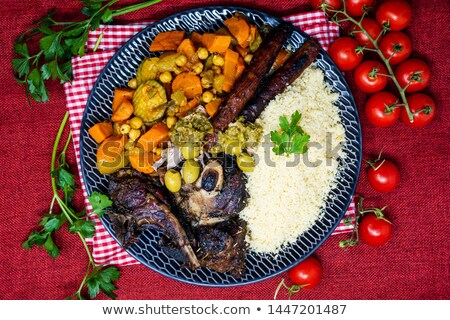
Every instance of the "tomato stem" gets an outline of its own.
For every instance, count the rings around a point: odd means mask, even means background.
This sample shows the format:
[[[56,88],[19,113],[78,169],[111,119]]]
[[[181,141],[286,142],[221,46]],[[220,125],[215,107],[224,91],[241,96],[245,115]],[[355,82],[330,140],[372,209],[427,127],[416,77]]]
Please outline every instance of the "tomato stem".
[[[397,80],[394,75],[393,69],[389,62],[391,57],[385,58],[378,45],[378,41],[381,34],[388,30],[389,30],[389,25],[383,25],[383,29],[381,33],[380,33],[375,40],[367,31],[362,24],[363,19],[366,14],[366,11],[364,11],[363,15],[359,21],[356,20],[348,14],[346,7],[346,0],[343,0],[343,9],[339,10],[330,9],[328,5],[322,5],[322,10],[326,10],[335,14],[331,20],[339,25],[337,15],[342,14],[346,20],[351,22],[359,28],[367,37],[374,47],[371,51],[376,52],[380,58],[384,63],[389,73],[389,75],[398,90],[399,93],[410,122],[414,122],[414,115],[411,110],[407,101],[405,91],[406,87],[402,88]]]

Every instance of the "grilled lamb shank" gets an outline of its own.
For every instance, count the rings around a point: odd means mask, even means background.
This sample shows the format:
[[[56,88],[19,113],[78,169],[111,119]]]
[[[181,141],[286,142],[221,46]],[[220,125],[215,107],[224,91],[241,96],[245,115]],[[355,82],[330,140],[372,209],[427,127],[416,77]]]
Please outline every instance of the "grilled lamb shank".
[[[198,255],[201,265],[219,272],[230,272],[233,277],[240,278],[245,272],[245,261],[247,246],[245,242],[246,231],[247,229],[246,222],[241,219],[232,219],[212,227],[202,227],[197,230],[196,235],[199,247],[197,255]]]
[[[226,221],[235,216],[244,208],[249,195],[245,189],[246,179],[245,175],[238,169],[233,157],[225,156],[223,160],[215,159],[210,159],[204,167],[198,180],[192,184],[183,184],[180,191],[174,195],[174,201],[181,210],[185,217],[190,222],[193,227],[214,225],[221,222]]]
[[[122,245],[126,247],[134,243],[143,230],[151,228],[163,231],[176,245],[183,253],[189,261],[192,268],[198,268],[200,264],[192,248],[188,237],[180,222],[172,212],[167,202],[164,197],[164,193],[151,183],[151,181],[142,179],[139,175],[134,175],[130,172],[125,170],[121,170],[111,176],[109,191],[113,206],[108,213],[113,225],[116,236]]]

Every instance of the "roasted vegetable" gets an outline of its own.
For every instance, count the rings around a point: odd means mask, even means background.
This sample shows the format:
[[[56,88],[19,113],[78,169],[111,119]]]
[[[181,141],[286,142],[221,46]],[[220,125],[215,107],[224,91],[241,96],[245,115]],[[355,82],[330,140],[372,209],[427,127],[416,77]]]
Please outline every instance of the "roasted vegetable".
[[[124,99],[120,105],[115,110],[112,115],[111,120],[115,122],[120,122],[125,121],[129,119],[133,113],[134,109],[133,105],[129,99]]]
[[[183,72],[174,79],[172,83],[172,91],[175,92],[179,90],[182,90],[187,98],[190,99],[202,94],[203,90],[200,78],[196,75],[185,72]]]
[[[234,37],[242,48],[247,48],[249,44],[250,31],[250,27],[244,17],[236,16],[233,17],[228,19],[224,21],[224,23],[227,27],[230,32]]]
[[[124,153],[124,147],[127,141],[126,136],[112,136],[105,139],[99,147],[96,154],[97,166],[98,169],[101,174],[110,174],[124,167],[128,164],[128,159]]]
[[[214,100],[213,100],[206,104],[205,108],[207,112],[210,117],[213,117],[217,111],[221,102],[221,100],[222,99],[218,98]]]
[[[177,50],[178,47],[184,38],[186,32],[182,31],[170,31],[168,32],[162,32],[158,34],[157,34],[150,47],[150,51],[152,52],[159,51],[173,51]]]
[[[137,70],[136,75],[136,79],[137,85],[139,85],[144,82],[148,80],[155,80],[158,72],[158,68],[157,66],[158,64],[159,58],[155,57],[152,58],[147,58],[142,61]]]
[[[196,49],[194,44],[192,40],[190,39],[184,39],[180,44],[177,49],[178,54],[179,53],[182,53],[187,59],[191,59],[194,54],[196,53]]]
[[[222,88],[224,91],[229,92],[234,85],[236,79],[236,75],[239,56],[239,54],[233,50],[227,49],[225,53],[223,69],[224,81]]]
[[[203,45],[209,52],[214,53],[224,53],[229,47],[231,43],[231,36],[214,34],[212,33],[206,33],[202,35],[202,43]]]
[[[142,119],[145,123],[149,123],[159,119],[163,117],[166,108],[164,104],[167,102],[166,92],[163,86],[158,82],[154,80],[148,80],[141,84],[136,90],[133,96],[134,114]]]
[[[167,52],[160,56],[159,60],[157,64],[157,68],[160,73],[167,72],[174,72],[178,74],[181,73],[181,69],[177,64],[177,60],[181,55],[180,53],[174,52]]]
[[[212,126],[208,119],[203,115],[199,113],[194,113],[186,117],[179,119],[175,125],[170,129],[169,136],[172,142],[175,146],[180,147],[187,143],[198,145],[201,145],[206,134],[212,132]]]
[[[160,158],[152,152],[145,152],[142,148],[136,147],[132,147],[129,151],[129,160],[132,167],[136,170],[143,173],[150,174],[156,170],[151,166]]]
[[[114,92],[114,96],[112,106],[112,111],[115,112],[116,110],[123,101],[125,99],[131,100],[135,91],[135,90],[128,88],[115,88]]]
[[[144,151],[149,152],[156,148],[163,142],[168,141],[168,136],[169,130],[166,124],[159,122],[154,125],[143,135],[139,138],[138,142],[138,146],[142,148]]]
[[[109,137],[113,134],[113,128],[111,122],[105,121],[96,124],[88,130],[88,132],[91,136],[97,143],[101,143],[104,140]]]

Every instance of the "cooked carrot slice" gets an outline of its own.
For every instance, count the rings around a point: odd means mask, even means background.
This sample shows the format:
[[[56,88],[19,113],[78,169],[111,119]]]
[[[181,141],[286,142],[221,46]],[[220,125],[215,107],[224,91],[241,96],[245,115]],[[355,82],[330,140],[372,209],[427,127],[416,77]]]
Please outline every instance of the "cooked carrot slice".
[[[91,136],[97,143],[101,143],[104,140],[109,137],[113,134],[113,130],[112,123],[107,121],[105,121],[96,124],[88,130],[88,132]]]
[[[179,90],[182,90],[188,99],[192,99],[198,95],[202,94],[203,90],[200,78],[196,75],[185,72],[180,74],[173,80],[172,85],[172,92],[175,92]]]
[[[126,99],[124,99],[117,109],[113,112],[111,119],[113,122],[117,122],[124,121],[130,118],[133,113],[134,109],[132,104],[130,100]]]
[[[115,88],[113,101],[112,106],[112,108],[113,114],[119,106],[123,101],[125,99],[131,100],[135,90],[127,88]]]
[[[213,34],[211,33],[206,33],[202,35],[202,43],[209,52],[211,52],[224,53],[229,47],[231,43],[231,36]]]
[[[178,47],[184,38],[185,36],[185,32],[183,31],[171,31],[167,32],[162,32],[158,34],[157,35],[153,41],[150,47],[150,51],[152,52],[159,51],[173,51],[177,50]]]
[[[234,16],[224,21],[224,23],[227,27],[230,32],[234,37],[242,48],[247,48],[249,44],[250,27],[246,21],[243,17],[238,17]]]
[[[143,135],[139,138],[138,142],[138,146],[146,152],[152,152],[154,148],[155,148],[161,143],[168,140],[168,136],[169,130],[167,126],[163,122],[159,122],[154,125]]]
[[[212,117],[214,116],[218,109],[222,100],[220,98],[216,98],[218,99],[213,100],[206,104],[205,108],[209,116]]]

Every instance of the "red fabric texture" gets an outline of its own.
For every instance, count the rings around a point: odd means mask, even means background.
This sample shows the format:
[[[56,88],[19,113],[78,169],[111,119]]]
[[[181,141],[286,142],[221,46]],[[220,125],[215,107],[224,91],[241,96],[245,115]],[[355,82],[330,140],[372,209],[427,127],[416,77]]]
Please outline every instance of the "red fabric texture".
[[[365,196],[367,206],[388,206],[386,213],[394,224],[394,236],[385,247],[373,248],[363,244],[345,251],[340,249],[337,243],[347,235],[331,237],[314,253],[325,269],[321,284],[313,290],[305,290],[296,295],[295,299],[450,299],[449,202],[448,198],[449,174],[449,94],[447,76],[449,57],[445,50],[450,38],[450,30],[443,24],[450,20],[450,6],[446,1],[428,0],[414,0],[413,5],[413,21],[405,31],[411,37],[414,51],[412,56],[424,59],[431,67],[431,85],[424,91],[433,97],[437,106],[437,116],[431,124],[421,129],[411,129],[400,123],[386,129],[376,128],[368,123],[363,112],[364,101],[368,98],[354,87],[350,72],[347,79],[354,93],[360,113],[363,136],[363,159],[373,158],[383,147],[385,156],[397,163],[402,174],[400,186],[390,194],[381,194],[371,190],[363,167],[356,193]],[[58,7],[57,18],[64,20],[81,19],[79,2],[73,1],[24,0],[19,4],[7,1],[0,7],[3,35],[1,39],[2,57],[0,77],[4,90],[3,106],[0,110],[1,159],[2,167],[0,174],[3,190],[0,196],[0,210],[5,218],[0,227],[1,244],[0,255],[0,299],[61,299],[73,293],[84,275],[87,258],[79,238],[63,230],[55,239],[61,248],[61,256],[53,261],[42,249],[22,250],[21,244],[48,208],[52,195],[49,175],[51,150],[57,129],[66,109],[63,87],[56,81],[49,85],[51,101],[44,105],[33,103],[31,108],[27,106],[24,90],[13,80],[11,62],[13,40],[54,7]],[[276,287],[285,274],[251,285],[225,289],[199,287],[168,279],[139,264],[121,268],[122,276],[117,282],[119,299],[272,299]],[[308,0],[209,1],[166,0],[150,8],[118,18],[117,23],[124,23],[157,19],[183,10],[208,5],[230,4],[253,8],[280,16],[310,10]],[[76,164],[74,154],[70,149],[69,160],[75,170]],[[78,193],[75,205],[83,207],[83,197]],[[126,4],[137,2],[129,0],[119,2]],[[279,298],[287,298],[280,293]]]

